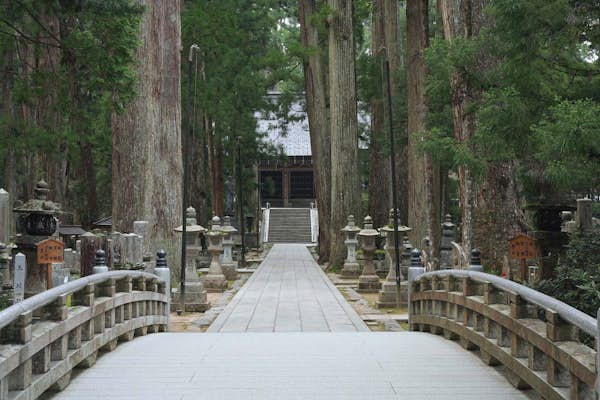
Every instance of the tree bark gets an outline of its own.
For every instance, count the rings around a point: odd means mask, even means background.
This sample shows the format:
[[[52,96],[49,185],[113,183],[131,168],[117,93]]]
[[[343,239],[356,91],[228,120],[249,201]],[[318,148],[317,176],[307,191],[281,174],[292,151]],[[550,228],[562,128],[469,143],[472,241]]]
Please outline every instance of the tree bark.
[[[421,241],[428,233],[430,207],[427,206],[427,201],[431,200],[427,189],[428,181],[426,161],[418,148],[418,143],[422,140],[421,133],[425,128],[425,121],[428,110],[425,88],[425,82],[426,68],[423,53],[429,42],[428,15],[428,0],[407,1],[407,75],[408,97],[408,156],[409,166],[408,203],[408,223],[412,230],[409,236],[411,241],[417,247],[421,247]]]
[[[346,224],[348,215],[352,214],[359,218],[360,208],[360,188],[358,168],[358,134],[356,96],[354,44],[351,0],[328,0],[331,13],[328,18],[329,30],[329,67],[331,150],[331,227],[330,265],[341,265],[345,257],[344,235],[339,231]]]
[[[180,239],[172,230],[181,223],[182,184],[180,62],[180,6],[178,1],[139,0],[147,9],[140,28],[140,46],[137,52],[139,81],[137,86],[138,96],[127,108],[123,115],[114,115],[112,123],[113,155],[112,186],[113,196],[112,211],[114,229],[126,232],[133,230],[133,220],[147,220],[149,224],[148,234],[145,239],[150,249],[165,248],[172,266],[177,265]]]
[[[310,20],[317,12],[314,0],[299,0],[299,18],[301,29],[301,42],[303,47],[309,51],[309,55],[304,60],[304,70],[307,113],[308,117],[314,178],[316,191],[316,199],[319,215],[319,262],[323,263],[329,260],[330,242],[331,198],[331,147],[326,86],[326,68],[324,64],[323,51],[319,36],[318,28],[315,22]]]
[[[474,245],[480,246],[484,263],[499,270],[508,251],[507,240],[524,226],[522,213],[519,206],[519,194],[514,174],[514,161],[488,163],[487,179],[480,183],[475,181],[465,165],[459,167],[459,195],[462,214],[461,229],[461,240],[465,251],[469,252]],[[471,38],[477,36],[482,28],[492,23],[483,11],[490,0],[441,0],[445,39],[451,41],[457,38]],[[467,76],[457,71],[452,74],[450,83],[452,92],[452,103],[455,140],[459,146],[472,146],[470,140],[475,134],[477,123],[475,113],[468,111],[472,104],[480,100],[482,95],[481,90],[474,88]],[[477,57],[476,64],[473,68],[482,72],[497,62],[481,50]]]
[[[383,19],[385,46],[388,50],[390,66],[390,78],[392,98],[394,131],[396,148],[395,162],[396,166],[396,184],[398,199],[399,216],[402,223],[406,224],[408,220],[408,147],[407,124],[403,108],[407,105],[402,97],[406,89],[406,65],[404,43],[405,33],[400,25],[400,18],[397,0],[383,0]]]
[[[375,69],[376,73],[377,91],[371,99],[371,134],[369,148],[369,171],[368,202],[368,213],[372,217],[374,226],[379,227],[387,225],[389,218],[389,210],[392,206],[391,194],[392,188],[389,143],[386,139],[387,134],[386,125],[386,114],[384,106],[384,100],[387,96],[383,89],[385,85],[381,80],[386,79],[383,68]],[[386,47],[385,25],[384,12],[385,14],[384,3],[388,0],[374,0],[373,4],[372,27],[372,37],[371,50],[375,60],[379,60],[379,66],[385,61],[385,52],[380,53],[381,48]]]

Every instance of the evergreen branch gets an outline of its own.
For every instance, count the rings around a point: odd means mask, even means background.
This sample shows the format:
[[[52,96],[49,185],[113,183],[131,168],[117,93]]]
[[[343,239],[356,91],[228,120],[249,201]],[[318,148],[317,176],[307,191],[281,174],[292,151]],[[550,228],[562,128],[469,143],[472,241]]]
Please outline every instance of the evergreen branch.
[[[30,9],[20,0],[15,0],[18,4],[22,6],[30,17],[45,31],[54,39],[57,43],[62,44],[62,42],[50,29],[46,27]]]
[[[21,30],[4,19],[0,19],[0,21],[15,31],[18,34],[14,34],[4,31],[0,31],[0,33],[13,37],[17,39],[19,38],[23,38],[27,40],[32,43],[59,48],[63,49],[63,46],[59,44],[59,45],[53,43],[41,41],[25,33]]]

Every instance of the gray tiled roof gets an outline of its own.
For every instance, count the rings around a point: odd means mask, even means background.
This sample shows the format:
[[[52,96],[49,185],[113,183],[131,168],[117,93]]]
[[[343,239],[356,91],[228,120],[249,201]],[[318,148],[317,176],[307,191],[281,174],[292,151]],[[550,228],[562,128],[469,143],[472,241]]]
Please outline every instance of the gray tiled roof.
[[[306,114],[299,103],[293,104],[289,114],[294,120],[286,124],[285,121],[277,120],[274,115],[268,115],[265,119],[262,114],[257,114],[257,131],[267,134],[266,140],[277,146],[281,146],[284,153],[288,156],[311,156],[311,151],[308,121]]]
[[[277,119],[275,115],[271,114],[265,116],[258,112],[255,115],[257,122],[257,130],[258,132],[267,134],[265,140],[276,146],[281,147],[285,155],[290,156],[311,156],[311,150],[309,128],[307,115],[301,102],[296,102],[291,107],[289,114],[292,121],[288,122]],[[358,119],[359,125],[368,126],[370,123],[370,117],[368,113],[359,112]],[[365,149],[369,146],[361,140],[358,148]],[[277,96],[272,94],[274,98]]]

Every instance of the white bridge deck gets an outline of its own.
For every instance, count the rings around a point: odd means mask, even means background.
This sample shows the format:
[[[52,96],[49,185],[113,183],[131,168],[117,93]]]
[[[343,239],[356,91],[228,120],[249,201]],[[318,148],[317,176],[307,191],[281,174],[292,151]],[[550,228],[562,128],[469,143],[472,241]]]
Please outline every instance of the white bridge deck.
[[[463,349],[456,343],[431,334],[407,332],[365,332],[366,327],[324,275],[305,248],[298,245],[276,245],[265,261],[211,327],[215,333],[169,333],[153,334],[119,345],[115,351],[102,355],[95,366],[80,373],[64,391],[55,395],[53,399],[67,400],[126,399],[244,399],[476,399],[526,399],[525,394],[513,388],[498,371],[485,365],[476,355]]]

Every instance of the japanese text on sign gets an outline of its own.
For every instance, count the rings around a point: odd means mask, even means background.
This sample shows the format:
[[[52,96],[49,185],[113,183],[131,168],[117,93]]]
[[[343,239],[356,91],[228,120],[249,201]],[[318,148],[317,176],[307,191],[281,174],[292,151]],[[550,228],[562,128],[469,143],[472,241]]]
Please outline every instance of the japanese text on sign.
[[[64,244],[60,241],[53,239],[48,239],[41,242],[37,244],[37,260],[38,264],[44,264],[59,263],[64,261]]]
[[[536,258],[536,253],[535,240],[523,234],[520,234],[515,237],[509,240],[509,254],[510,258],[517,259],[531,259]]]

